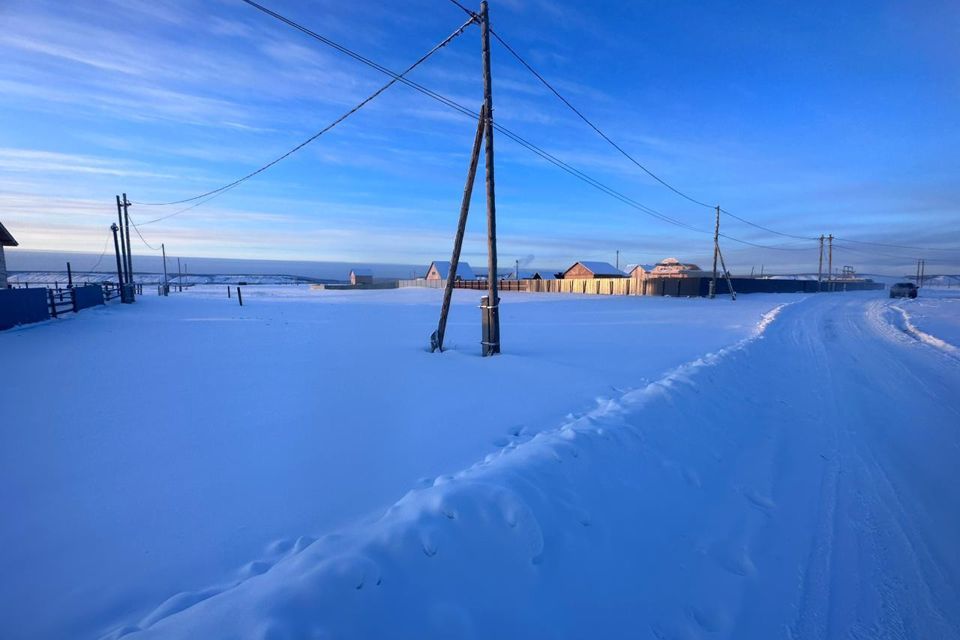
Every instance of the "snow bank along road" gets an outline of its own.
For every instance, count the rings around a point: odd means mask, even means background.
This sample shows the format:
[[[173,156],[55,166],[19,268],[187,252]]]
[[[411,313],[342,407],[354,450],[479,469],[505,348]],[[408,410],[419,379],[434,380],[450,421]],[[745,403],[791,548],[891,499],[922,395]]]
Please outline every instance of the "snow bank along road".
[[[738,302],[676,299],[640,299],[507,294],[503,312],[505,354],[492,360],[479,358],[479,292],[456,291],[445,355],[424,350],[438,318],[439,290],[319,292],[293,287],[245,287],[243,308],[220,287],[161,298],[144,295],[132,306],[115,305],[0,334],[0,506],[0,638],[95,638],[131,621],[141,627],[206,595],[205,585],[222,585],[256,574],[308,539],[378,514],[408,490],[462,469],[512,443],[520,442],[662,375],[668,369],[752,335],[762,314],[796,296],[757,296]]]
[[[289,538],[249,564],[245,575],[214,583],[199,583],[136,620],[118,614],[113,635],[134,638],[380,638],[587,638],[960,638],[960,425],[960,362],[945,350],[915,337],[888,300],[864,293],[810,296],[769,314],[764,334],[687,363],[647,385],[616,396],[555,428],[517,437],[472,466],[409,492],[381,517],[362,521],[316,540]]]

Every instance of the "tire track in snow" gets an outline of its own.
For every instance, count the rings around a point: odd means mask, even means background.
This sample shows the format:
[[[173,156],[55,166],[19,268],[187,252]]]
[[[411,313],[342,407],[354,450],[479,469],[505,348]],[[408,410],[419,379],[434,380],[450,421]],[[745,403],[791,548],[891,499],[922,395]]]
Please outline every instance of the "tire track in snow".
[[[890,303],[889,308],[896,310],[900,315],[904,323],[904,327],[903,331],[917,340],[938,350],[955,359],[960,360],[960,348],[950,343],[922,330],[914,324],[912,317],[909,312],[898,304]]]

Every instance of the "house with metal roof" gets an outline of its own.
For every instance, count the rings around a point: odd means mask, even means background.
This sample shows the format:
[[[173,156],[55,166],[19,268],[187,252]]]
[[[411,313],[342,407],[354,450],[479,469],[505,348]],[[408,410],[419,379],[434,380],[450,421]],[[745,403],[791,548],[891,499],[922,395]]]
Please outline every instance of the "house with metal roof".
[[[0,289],[4,289],[8,287],[7,273],[4,252],[4,247],[9,246],[18,246],[18,243],[9,231],[4,226],[0,221]]]
[[[579,261],[563,272],[562,279],[583,279],[606,278],[626,278],[627,275],[612,265],[608,263],[600,261]]]
[[[447,280],[451,269],[451,263],[448,261],[433,261],[429,267],[425,277],[426,280]],[[477,277],[468,262],[460,261],[457,266],[456,275],[456,280],[476,280]]]

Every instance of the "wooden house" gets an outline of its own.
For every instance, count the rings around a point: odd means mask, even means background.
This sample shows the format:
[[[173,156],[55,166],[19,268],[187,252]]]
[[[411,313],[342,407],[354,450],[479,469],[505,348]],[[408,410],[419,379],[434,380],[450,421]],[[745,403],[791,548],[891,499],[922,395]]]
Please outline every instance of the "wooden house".
[[[450,272],[451,264],[449,261],[433,261],[429,267],[425,277],[426,280],[446,280]],[[477,278],[470,265],[466,262],[460,261],[457,266],[456,280],[476,280]]]
[[[0,222],[0,289],[8,288],[7,273],[4,252],[4,246],[18,246],[18,243],[5,227]]]
[[[625,278],[628,276],[609,263],[597,261],[578,261],[564,272],[561,279],[584,279],[607,278]]]
[[[361,268],[356,268],[351,270],[349,276],[350,285],[373,284],[373,275],[371,269]]]
[[[651,264],[631,264],[626,267],[626,271],[629,277],[635,281],[641,282],[642,281],[649,277],[655,266]]]

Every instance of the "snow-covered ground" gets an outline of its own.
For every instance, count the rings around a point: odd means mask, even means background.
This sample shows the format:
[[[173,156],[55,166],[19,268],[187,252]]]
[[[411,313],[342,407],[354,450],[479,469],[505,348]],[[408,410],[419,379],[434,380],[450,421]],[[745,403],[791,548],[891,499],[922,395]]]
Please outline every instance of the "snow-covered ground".
[[[259,575],[180,595],[128,629],[134,638],[600,638],[739,639],[960,638],[960,401],[960,363],[896,326],[891,302],[872,292],[812,296],[767,315],[763,334],[677,368],[655,381],[488,456],[461,472],[409,492],[381,516],[316,540],[290,540],[251,572]]]
[[[945,288],[923,287],[917,299],[899,299],[892,307],[901,313],[905,330],[924,342],[960,356],[960,288]]]
[[[164,636],[160,621],[196,620],[200,608],[165,617],[241,580],[247,589],[280,572],[279,560],[309,546],[311,559],[327,556],[336,537],[309,542],[339,529],[349,545],[363,545],[373,531],[399,531],[377,522],[386,508],[411,489],[430,497],[449,478],[485,459],[522,459],[531,454],[503,455],[508,451],[550,451],[530,441],[555,442],[557,427],[617,415],[624,397],[644,390],[668,371],[756,335],[766,313],[803,296],[753,295],[727,300],[504,294],[502,357],[479,358],[479,292],[457,291],[447,336],[448,353],[432,355],[424,349],[437,321],[439,290],[315,291],[305,287],[246,287],[243,308],[220,287],[197,288],[165,298],[145,294],[131,307],[114,304],[57,320],[0,333],[5,372],[0,389],[0,502],[5,510],[0,529],[0,636],[7,638],[81,638],[113,633],[124,626],[149,628]],[[643,473],[631,479],[616,457],[594,460],[588,476],[619,492],[616,478],[643,485]],[[557,509],[593,498],[572,488],[539,488]],[[463,606],[435,595],[438,608],[429,618],[460,624]],[[255,637],[272,616],[239,619],[243,637]],[[507,517],[527,532],[526,513],[504,496]],[[491,573],[462,579],[489,584],[501,559],[489,558]],[[494,486],[477,494],[477,506],[501,492]],[[287,625],[315,624],[292,612]],[[420,514],[422,497],[412,497],[410,514]],[[549,536],[567,536],[559,519]],[[222,637],[225,633],[184,633],[197,637]],[[612,504],[622,499],[613,493],[600,499]],[[670,487],[650,485],[652,495]],[[429,541],[418,555],[432,555]],[[227,593],[205,604],[230,600]],[[300,626],[289,637],[304,637]]]

